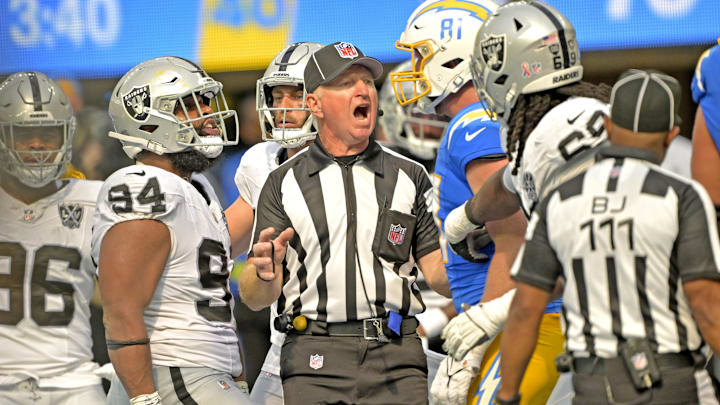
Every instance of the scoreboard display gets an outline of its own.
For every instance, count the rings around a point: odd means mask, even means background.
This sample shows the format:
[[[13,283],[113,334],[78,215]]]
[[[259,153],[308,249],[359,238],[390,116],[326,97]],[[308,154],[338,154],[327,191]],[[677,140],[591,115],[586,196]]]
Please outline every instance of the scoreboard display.
[[[158,56],[173,55],[195,60],[210,72],[264,69],[270,59],[288,43],[299,41],[331,42],[346,41],[354,43],[367,54],[387,63],[400,62],[407,54],[393,47],[403,29],[407,18],[420,2],[416,0],[156,0],[2,0],[0,8],[0,75],[22,70],[42,71],[54,76],[81,78],[117,77],[141,61]],[[547,0],[573,21],[581,50],[599,50],[710,44],[720,35],[720,8],[715,0],[597,0],[590,2],[571,0]],[[438,0],[450,7],[461,7],[464,0]]]

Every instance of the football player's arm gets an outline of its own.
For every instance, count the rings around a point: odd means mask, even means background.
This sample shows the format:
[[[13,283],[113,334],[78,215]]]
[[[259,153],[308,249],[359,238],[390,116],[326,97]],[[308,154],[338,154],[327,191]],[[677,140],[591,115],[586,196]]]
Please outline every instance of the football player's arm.
[[[696,113],[695,122],[693,127],[692,144],[691,171],[693,179],[699,182],[704,186],[711,198],[714,205],[720,205],[720,181],[717,174],[720,170],[720,154],[707,127],[704,114],[701,106],[699,106]]]
[[[482,301],[485,302],[500,297],[515,286],[510,278],[509,271],[520,247],[523,243],[526,226],[526,218],[514,201],[500,213],[509,215],[485,222],[486,227],[495,245],[495,251],[491,260]],[[476,194],[487,186],[491,187],[494,193],[498,186],[491,183],[498,175],[500,179],[507,163],[506,159],[487,160],[477,159],[470,162],[466,167],[466,177],[472,190]],[[493,197],[486,201],[491,201],[495,204],[502,204],[502,202],[495,202]],[[499,187],[504,189],[503,185],[499,183]]]
[[[423,273],[427,283],[433,290],[447,298],[451,298],[451,293],[449,283],[443,262],[442,261],[442,255],[439,248],[424,255],[417,260],[418,266]]]
[[[502,380],[498,397],[507,401],[517,395],[523,376],[536,344],[540,322],[558,279],[563,273],[562,265],[550,243],[547,228],[546,214],[549,198],[542,201],[530,220],[528,227],[528,238],[510,272],[516,284],[516,293],[511,303],[508,316],[504,326],[500,349],[502,353],[501,366]]]
[[[509,400],[515,397],[518,393],[523,376],[536,345],[540,323],[546,306],[550,299],[550,292],[522,282],[518,282],[515,295],[511,305],[508,317],[504,327],[500,350],[502,354],[501,363],[502,380],[500,389],[497,395],[499,399]]]
[[[103,237],[99,257],[99,278],[100,290],[103,297],[104,320],[106,327],[106,337],[109,342],[109,355],[117,374],[130,398],[145,394],[150,394],[156,391],[152,375],[150,348],[143,316],[144,310],[151,300],[158,282],[163,273],[171,248],[171,240],[170,231],[164,223],[154,220],[131,220],[114,225]],[[119,346],[111,348],[110,340]]]
[[[254,212],[251,205],[246,202],[240,195],[233,204],[225,210],[225,215],[228,222],[228,229],[230,234],[232,249],[232,256],[236,257],[241,254],[248,251],[251,237],[254,217]]]

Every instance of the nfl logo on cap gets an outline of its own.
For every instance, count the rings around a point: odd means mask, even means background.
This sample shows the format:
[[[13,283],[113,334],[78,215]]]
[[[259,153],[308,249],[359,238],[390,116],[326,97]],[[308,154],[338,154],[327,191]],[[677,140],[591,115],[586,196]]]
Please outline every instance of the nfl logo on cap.
[[[358,53],[356,49],[351,43],[341,42],[337,44],[336,43],[335,47],[341,57],[350,59],[358,57]]]

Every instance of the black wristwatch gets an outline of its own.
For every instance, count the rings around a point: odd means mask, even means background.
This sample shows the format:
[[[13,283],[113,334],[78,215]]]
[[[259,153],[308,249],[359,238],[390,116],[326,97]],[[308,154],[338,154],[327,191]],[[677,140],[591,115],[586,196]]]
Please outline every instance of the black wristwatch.
[[[501,399],[498,397],[495,398],[495,403],[498,405],[520,405],[521,396],[518,392],[513,398],[506,400]]]

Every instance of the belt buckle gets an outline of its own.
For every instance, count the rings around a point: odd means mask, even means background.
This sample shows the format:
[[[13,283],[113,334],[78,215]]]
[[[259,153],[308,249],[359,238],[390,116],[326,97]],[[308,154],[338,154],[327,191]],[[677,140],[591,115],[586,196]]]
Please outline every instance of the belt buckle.
[[[368,319],[363,319],[363,336],[365,340],[372,340],[377,341],[380,343],[387,343],[391,340],[384,334],[382,320],[382,318],[370,318]],[[368,323],[370,323],[376,332],[376,336],[368,336]]]
[[[375,322],[380,321],[382,321],[378,318],[369,318],[367,319],[363,319],[363,336],[365,340],[373,340],[378,341],[379,339],[379,334],[377,334],[377,327],[375,326]],[[376,332],[376,336],[368,336],[368,328],[371,327],[375,328]]]

